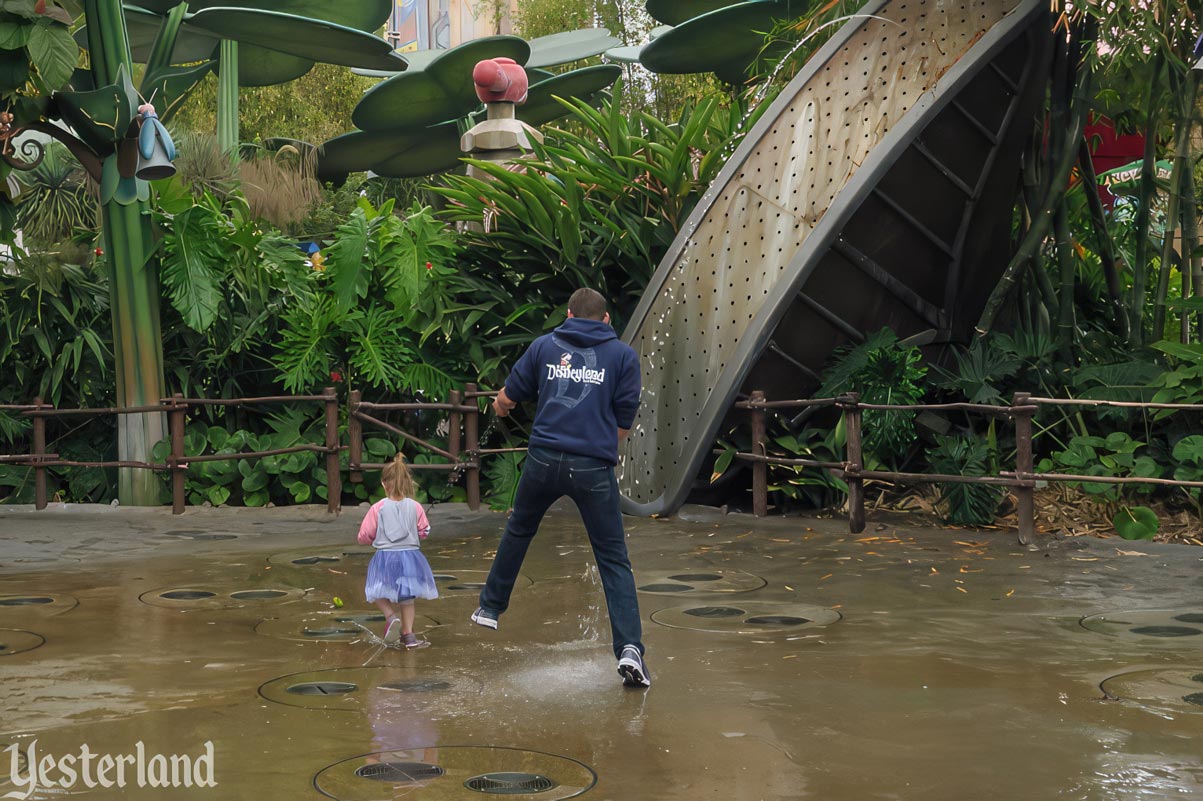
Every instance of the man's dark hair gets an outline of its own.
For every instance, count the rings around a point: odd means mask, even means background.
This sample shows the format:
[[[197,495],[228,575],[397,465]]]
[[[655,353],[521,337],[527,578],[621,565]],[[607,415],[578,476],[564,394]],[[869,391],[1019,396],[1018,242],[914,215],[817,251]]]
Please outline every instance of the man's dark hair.
[[[588,288],[582,288],[575,291],[569,299],[567,308],[575,318],[580,318],[596,320],[603,320],[606,314],[606,300],[598,291]]]

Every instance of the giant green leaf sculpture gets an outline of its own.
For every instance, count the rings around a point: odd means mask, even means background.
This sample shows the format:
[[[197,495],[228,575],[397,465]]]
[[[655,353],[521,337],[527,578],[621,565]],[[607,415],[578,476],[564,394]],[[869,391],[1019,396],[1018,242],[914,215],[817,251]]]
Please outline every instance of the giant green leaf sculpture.
[[[712,71],[731,83],[740,82],[746,69],[763,50],[766,33],[772,29],[775,21],[789,16],[791,3],[786,0],[753,0],[707,12],[679,24],[644,47],[640,55],[640,62],[651,71],[659,73],[692,73]],[[796,2],[799,14],[805,10],[804,3]]]
[[[352,122],[362,130],[401,129],[420,128],[466,116],[479,105],[471,75],[476,62],[486,59],[504,57],[525,65],[530,53],[530,47],[524,39],[512,36],[493,36],[473,40],[445,51],[422,69],[410,69],[382,82],[368,91],[353,112]]]
[[[749,68],[764,51],[765,37],[777,21],[797,17],[807,12],[811,4],[805,0],[756,0],[734,3],[729,0],[647,0],[647,11],[655,18],[674,26],[635,51],[625,48],[608,51],[607,55],[617,60],[630,61],[634,56],[646,68],[655,73],[688,73],[713,72],[728,83],[743,83]]]
[[[530,84],[527,101],[517,115],[528,124],[539,125],[569,113],[554,97],[573,97],[589,100],[613,84],[621,74],[620,66],[602,65],[569,71],[558,75],[529,64],[533,52],[540,52],[539,64],[546,65],[579,60],[601,52],[616,41],[603,29],[589,29],[527,42],[515,36],[491,36],[467,42],[449,50],[408,53],[409,69],[388,78],[366,93],[352,114],[352,122],[360,128],[326,142],[318,151],[318,175],[324,180],[339,182],[352,172],[369,171],[387,177],[420,177],[456,168],[461,157],[460,133],[484,114],[472,77],[473,68],[481,60],[506,57],[526,66]],[[376,71],[354,70],[366,74],[387,74]]]

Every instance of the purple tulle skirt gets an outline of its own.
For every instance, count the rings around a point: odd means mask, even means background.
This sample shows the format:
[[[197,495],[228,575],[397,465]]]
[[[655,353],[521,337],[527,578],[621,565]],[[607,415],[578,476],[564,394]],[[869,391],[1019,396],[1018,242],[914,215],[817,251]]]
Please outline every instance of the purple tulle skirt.
[[[419,549],[400,550],[377,550],[369,564],[365,587],[366,601],[371,602],[381,599],[396,602],[414,598],[433,599],[438,598],[438,590],[429,564]]]

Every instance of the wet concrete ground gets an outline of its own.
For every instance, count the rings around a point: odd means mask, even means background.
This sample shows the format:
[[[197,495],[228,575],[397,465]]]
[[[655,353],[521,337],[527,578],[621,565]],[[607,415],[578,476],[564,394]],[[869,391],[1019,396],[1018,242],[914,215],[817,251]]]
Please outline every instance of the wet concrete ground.
[[[441,581],[444,597],[418,606],[419,624],[434,645],[421,651],[382,650],[358,630],[367,550],[353,545],[361,508],[332,519],[319,510],[192,510],[180,518],[156,509],[0,509],[0,745],[36,746],[36,758],[91,752],[201,755],[212,741],[215,788],[85,787],[38,789],[29,798],[264,799],[481,799],[523,780],[518,798],[645,800],[866,799],[1203,799],[1203,550],[1082,538],[1021,548],[1008,533],[931,530],[871,521],[867,533],[851,537],[840,520],[755,519],[695,509],[676,520],[627,520],[654,685],[646,692],[624,690],[615,671],[599,584],[576,512],[555,510],[532,548],[512,607],[495,633],[467,622],[504,522],[499,514],[436,505],[425,551]],[[27,792],[25,765],[13,777],[12,751],[0,751],[0,795]]]

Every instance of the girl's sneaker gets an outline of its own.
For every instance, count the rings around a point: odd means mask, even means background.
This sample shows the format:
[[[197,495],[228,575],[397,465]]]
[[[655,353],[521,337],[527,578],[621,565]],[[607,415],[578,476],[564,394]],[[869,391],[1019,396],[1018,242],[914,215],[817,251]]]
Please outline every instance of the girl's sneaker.
[[[386,618],[387,624],[383,637],[383,641],[388,644],[396,644],[401,638],[401,622],[395,617],[390,616]]]
[[[401,640],[407,650],[426,648],[430,645],[429,641],[419,639],[414,633],[408,633],[401,636]]]

